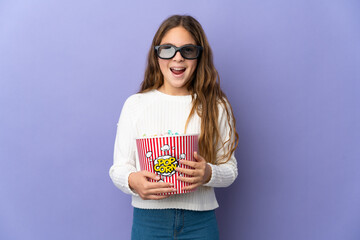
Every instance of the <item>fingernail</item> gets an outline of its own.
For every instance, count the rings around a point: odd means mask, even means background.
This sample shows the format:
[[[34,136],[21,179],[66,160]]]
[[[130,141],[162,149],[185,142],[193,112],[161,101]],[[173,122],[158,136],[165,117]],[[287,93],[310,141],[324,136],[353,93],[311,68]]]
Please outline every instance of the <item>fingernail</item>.
[[[161,178],[158,176],[157,175],[156,180],[159,180]]]
[[[172,192],[173,191],[174,192],[178,190],[174,188],[173,188]]]

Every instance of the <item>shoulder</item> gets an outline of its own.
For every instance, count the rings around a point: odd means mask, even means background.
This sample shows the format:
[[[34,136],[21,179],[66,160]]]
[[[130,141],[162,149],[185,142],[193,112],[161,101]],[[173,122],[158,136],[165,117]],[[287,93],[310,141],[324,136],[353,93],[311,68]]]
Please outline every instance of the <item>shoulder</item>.
[[[137,93],[130,96],[126,99],[124,103],[121,111],[121,115],[128,117],[134,120],[135,119],[146,109],[153,104],[154,98],[154,91],[148,91],[150,92],[141,93]]]
[[[231,106],[229,102],[226,98],[222,98],[224,99],[219,99],[217,104],[218,108],[219,116],[223,116],[221,115],[228,113],[226,112],[231,113]]]
[[[219,100],[218,103],[218,118],[219,126],[222,128],[226,127],[230,124],[231,125],[235,124],[234,113],[233,115],[233,110],[229,101],[225,98],[223,98],[223,101]]]
[[[147,103],[153,99],[154,91],[148,91],[150,92],[141,93],[137,93],[132,95],[127,98],[124,104],[124,107],[129,108],[137,107],[145,105]]]

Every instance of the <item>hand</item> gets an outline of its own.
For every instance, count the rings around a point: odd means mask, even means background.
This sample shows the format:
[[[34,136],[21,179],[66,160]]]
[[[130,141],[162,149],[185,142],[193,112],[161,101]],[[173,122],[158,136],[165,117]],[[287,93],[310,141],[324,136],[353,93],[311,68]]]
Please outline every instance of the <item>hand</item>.
[[[172,183],[160,182],[150,182],[149,179],[158,180],[161,178],[157,175],[153,173],[146,171],[140,171],[138,172],[134,172],[129,175],[129,179],[128,180],[130,188],[136,191],[142,199],[147,200],[151,199],[153,200],[157,200],[166,198],[170,196],[171,195],[159,195],[157,194],[164,193],[174,192],[177,190],[173,188],[172,189],[173,185]]]
[[[191,183],[192,185],[185,187],[184,190],[192,190],[199,186],[200,186],[208,182],[211,178],[212,172],[211,168],[209,164],[207,164],[206,160],[196,152],[194,152],[194,157],[196,161],[180,160],[180,164],[182,164],[190,167],[193,169],[185,169],[187,168],[177,167],[176,170],[177,172],[189,175],[189,177],[185,177],[181,176],[178,177],[178,180],[188,183]]]

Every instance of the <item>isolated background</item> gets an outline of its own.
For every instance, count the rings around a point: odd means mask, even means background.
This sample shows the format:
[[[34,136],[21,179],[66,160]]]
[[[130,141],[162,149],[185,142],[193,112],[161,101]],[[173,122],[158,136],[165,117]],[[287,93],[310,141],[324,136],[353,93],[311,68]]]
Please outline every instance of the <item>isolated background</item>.
[[[216,190],[220,206],[216,211],[222,239],[267,240],[360,240],[360,8],[360,1],[332,0],[289,1],[285,0],[202,1],[186,0],[179,2],[162,0],[148,1],[82,0],[75,1],[35,0],[30,1],[2,0],[0,4],[0,240],[129,239],[132,219],[130,196],[124,194],[113,185],[107,171],[111,167],[116,125],[125,98],[137,91],[142,80],[146,57],[153,35],[162,21],[171,14],[191,14],[202,23],[213,50],[215,63],[221,77],[221,85],[233,105],[240,141],[236,154],[238,161],[239,177],[230,188]]]

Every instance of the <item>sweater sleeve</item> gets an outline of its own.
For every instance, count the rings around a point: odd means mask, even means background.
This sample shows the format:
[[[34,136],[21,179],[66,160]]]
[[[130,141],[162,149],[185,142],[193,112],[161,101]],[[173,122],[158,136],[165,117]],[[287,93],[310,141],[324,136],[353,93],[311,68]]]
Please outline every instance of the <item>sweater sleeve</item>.
[[[113,164],[109,170],[109,174],[115,186],[117,187],[125,193],[134,195],[138,195],[130,189],[128,182],[128,178],[131,173],[137,171],[136,166],[136,162],[135,153],[136,149],[135,134],[135,127],[133,119],[135,109],[132,105],[133,99],[128,98],[125,103],[122,109],[121,114],[117,126],[117,130],[114,148]]]
[[[231,156],[227,163],[217,164],[212,164],[208,163],[212,170],[212,175],[210,180],[203,186],[218,187],[226,187],[232,184],[235,180],[238,174],[237,163],[233,152]],[[218,146],[217,159],[218,161],[224,153],[229,150],[229,143],[235,140],[235,135],[233,131],[231,131],[230,126],[227,119],[226,111],[221,103],[219,109],[219,125],[221,137],[221,141]],[[231,125],[233,130],[233,119],[231,119]],[[226,141],[230,139],[232,141]]]

